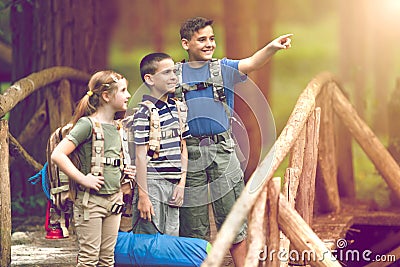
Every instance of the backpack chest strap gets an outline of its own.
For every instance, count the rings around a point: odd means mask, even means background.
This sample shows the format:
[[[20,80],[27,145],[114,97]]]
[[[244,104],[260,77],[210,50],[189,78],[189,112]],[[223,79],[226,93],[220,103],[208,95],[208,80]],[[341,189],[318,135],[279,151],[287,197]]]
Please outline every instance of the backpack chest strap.
[[[199,82],[191,85],[183,83],[182,74],[182,63],[177,63],[175,67],[175,73],[178,78],[178,82],[176,86],[175,95],[178,99],[183,100],[186,92],[197,90],[202,90],[207,88],[212,85],[213,89],[213,97],[215,101],[226,102],[226,98],[224,88],[221,67],[221,63],[219,59],[210,59],[209,64],[210,78],[203,82]]]

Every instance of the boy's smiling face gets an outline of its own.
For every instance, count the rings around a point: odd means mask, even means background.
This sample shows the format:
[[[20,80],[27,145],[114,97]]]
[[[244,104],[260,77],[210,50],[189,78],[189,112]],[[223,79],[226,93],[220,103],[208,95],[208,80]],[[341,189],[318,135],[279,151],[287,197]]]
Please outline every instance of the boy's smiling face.
[[[215,37],[213,32],[213,28],[210,26],[206,26],[194,33],[190,40],[182,39],[182,45],[184,49],[188,52],[189,57],[189,61],[206,61],[212,59],[216,46]]]
[[[147,73],[145,77],[147,82],[152,88],[152,94],[159,96],[165,95],[169,93],[173,93],[175,91],[175,87],[177,83],[177,77],[174,71],[175,65],[173,60],[169,58],[164,59],[157,63],[158,64],[157,68],[156,73],[152,75]]]

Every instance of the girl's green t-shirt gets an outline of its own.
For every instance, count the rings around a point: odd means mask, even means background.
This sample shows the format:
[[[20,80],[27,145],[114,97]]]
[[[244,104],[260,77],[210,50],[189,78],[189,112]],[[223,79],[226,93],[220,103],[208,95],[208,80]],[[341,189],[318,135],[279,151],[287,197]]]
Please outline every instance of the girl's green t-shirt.
[[[88,116],[80,118],[67,136],[67,138],[75,144],[80,162],[81,162],[82,167],[80,171],[85,175],[90,173],[91,167],[92,143],[92,124]],[[116,125],[103,123],[101,124],[104,135],[104,157],[116,158],[120,158],[121,148],[121,139]],[[120,185],[121,171],[119,166],[104,165],[104,184],[99,191],[98,194],[112,194],[118,192],[120,189]]]

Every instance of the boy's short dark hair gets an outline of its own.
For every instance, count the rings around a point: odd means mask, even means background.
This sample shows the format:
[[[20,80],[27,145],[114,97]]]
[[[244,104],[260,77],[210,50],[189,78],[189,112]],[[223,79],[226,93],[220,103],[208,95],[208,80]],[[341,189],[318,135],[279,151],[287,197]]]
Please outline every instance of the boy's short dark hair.
[[[156,52],[158,53],[153,53],[149,54],[144,57],[143,58],[140,63],[140,71],[143,82],[145,82],[144,76],[147,74],[155,74],[158,66],[155,64],[165,59],[171,59],[173,58],[169,55],[165,53],[160,53]]]
[[[192,37],[194,33],[201,29],[205,28],[207,26],[211,26],[214,20],[210,20],[202,17],[196,17],[187,20],[181,25],[180,32],[181,39],[184,39],[191,40]]]

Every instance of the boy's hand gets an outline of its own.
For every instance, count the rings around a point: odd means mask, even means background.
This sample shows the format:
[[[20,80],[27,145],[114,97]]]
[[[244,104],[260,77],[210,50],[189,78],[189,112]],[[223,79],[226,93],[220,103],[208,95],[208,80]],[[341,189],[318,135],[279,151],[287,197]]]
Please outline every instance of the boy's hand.
[[[152,204],[148,196],[139,196],[138,207],[138,209],[140,213],[140,217],[149,221],[150,223],[151,221],[152,215],[155,215],[154,209]]]
[[[287,49],[291,47],[291,39],[290,37],[294,35],[292,34],[286,34],[281,36],[280,36],[272,41],[270,44],[271,46],[276,48],[279,49]]]
[[[84,187],[98,191],[99,191],[104,183],[104,177],[102,176],[96,176],[90,173],[86,175],[85,179],[82,180],[81,183]]]
[[[127,174],[129,178],[133,180],[134,179],[136,178],[136,166],[133,166],[129,165],[124,168],[124,173],[126,176]]]
[[[183,205],[184,193],[184,186],[182,186],[178,184],[175,188],[172,196],[170,200],[169,201],[169,205],[174,206],[180,207]]]

